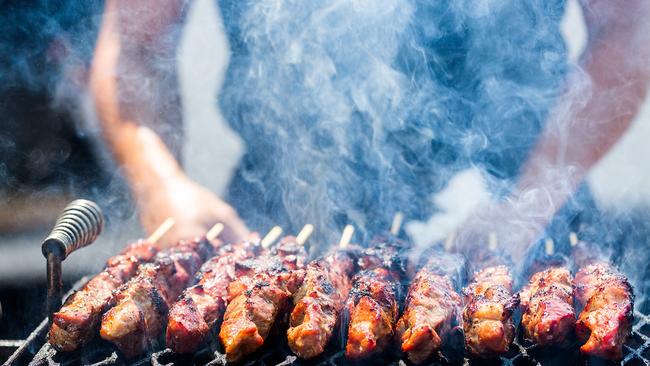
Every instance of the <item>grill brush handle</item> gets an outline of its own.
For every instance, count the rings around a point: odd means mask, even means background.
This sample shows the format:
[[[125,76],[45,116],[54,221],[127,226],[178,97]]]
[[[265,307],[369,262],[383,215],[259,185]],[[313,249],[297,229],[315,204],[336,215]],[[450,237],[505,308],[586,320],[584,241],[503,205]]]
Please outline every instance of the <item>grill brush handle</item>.
[[[60,308],[62,300],[62,273],[61,264],[64,259],[73,252],[92,243],[98,237],[102,230],[104,221],[102,211],[96,203],[88,200],[79,199],[73,201],[67,205],[57,220],[54,227],[42,244],[42,251],[47,260],[47,314],[51,323],[53,314]]]
[[[42,248],[43,255],[47,258],[48,254],[52,253],[63,260],[74,251],[90,244],[99,236],[103,227],[104,220],[102,212],[98,205],[92,201],[81,199],[77,199],[67,205],[57,220],[54,227],[46,239],[43,241]]]

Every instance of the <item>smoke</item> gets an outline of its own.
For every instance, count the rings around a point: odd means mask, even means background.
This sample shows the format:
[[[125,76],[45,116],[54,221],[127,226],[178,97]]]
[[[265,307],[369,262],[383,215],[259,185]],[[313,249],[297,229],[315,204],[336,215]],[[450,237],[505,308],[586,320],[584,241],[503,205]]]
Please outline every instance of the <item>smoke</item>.
[[[253,0],[221,1],[220,6],[232,53],[219,105],[227,121],[246,141],[247,151],[227,196],[253,230],[265,231],[271,224],[281,224],[287,232],[297,232],[306,222],[316,225],[319,249],[336,240],[342,227],[350,222],[358,228],[356,242],[387,229],[395,212],[403,212],[410,223],[406,227],[421,251],[453,230],[477,205],[506,197],[549,115],[562,93],[568,75],[581,83],[574,100],[586,100],[592,84],[581,69],[566,64],[567,52],[560,29],[564,1],[470,0],[435,2],[420,0]],[[47,89],[54,97],[53,106],[75,109],[83,89],[101,15],[100,1],[56,3],[44,2],[11,4],[1,19],[0,55],[11,57],[2,60],[1,88],[22,87]],[[571,171],[550,171],[558,187],[532,188],[511,204],[531,219],[559,209],[551,193],[542,206],[530,197],[568,188]],[[579,211],[596,207],[574,198],[548,231],[549,235],[569,230]],[[134,92],[144,103],[160,91],[144,79]],[[166,53],[154,62],[162,73],[174,65],[174,54]],[[105,201],[128,200],[115,186]],[[12,141],[0,136],[0,149],[14,149]],[[205,166],[218,175],[222,167]],[[5,168],[0,162],[0,179]],[[194,90],[206,94],[212,90]]]
[[[231,197],[244,202],[242,209],[252,225],[276,221],[295,230],[307,221],[315,224],[326,240],[332,241],[345,223],[354,222],[363,233],[386,230],[395,211],[405,212],[407,219],[423,221],[440,209],[429,199],[457,172],[473,165],[503,189],[511,183],[539,131],[548,107],[558,95],[565,68],[564,47],[558,25],[563,9],[553,2],[479,1],[446,2],[408,1],[266,1],[221,4],[226,28],[231,36],[232,58],[219,103],[226,118],[248,143],[247,156],[238,178],[246,188],[231,192]]]

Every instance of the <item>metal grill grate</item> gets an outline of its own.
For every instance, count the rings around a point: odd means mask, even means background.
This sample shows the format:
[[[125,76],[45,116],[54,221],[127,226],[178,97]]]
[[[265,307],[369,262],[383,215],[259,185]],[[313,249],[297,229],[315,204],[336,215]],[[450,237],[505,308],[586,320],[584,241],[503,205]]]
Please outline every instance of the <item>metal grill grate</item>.
[[[155,366],[192,365],[226,366],[225,356],[215,343],[191,356],[180,356],[167,349],[158,351],[135,362],[128,362],[122,358],[111,344],[98,340],[85,347],[82,352],[60,353],[46,343],[47,320],[44,320],[8,361],[4,365],[65,366],[79,365],[96,366],[123,365],[140,366],[150,365]],[[410,362],[400,359],[397,353],[389,353],[373,360],[352,364],[346,360],[340,346],[333,346],[322,356],[314,360],[307,361],[301,360],[291,354],[286,344],[278,343],[265,346],[260,352],[249,357],[241,366],[341,366],[381,364],[395,366],[405,366]],[[586,364],[591,365],[603,363],[595,360],[586,360],[580,357],[577,344],[565,349],[540,349],[517,339],[508,354],[493,363],[510,366],[543,365],[557,364],[570,365]],[[626,366],[650,365],[650,315],[635,310],[635,320],[632,335],[624,347],[624,358],[619,365]],[[472,365],[476,363],[458,357],[456,361],[441,361],[429,363],[432,366],[463,365]],[[78,289],[88,280],[84,278],[73,287]],[[278,339],[283,337],[272,337]]]

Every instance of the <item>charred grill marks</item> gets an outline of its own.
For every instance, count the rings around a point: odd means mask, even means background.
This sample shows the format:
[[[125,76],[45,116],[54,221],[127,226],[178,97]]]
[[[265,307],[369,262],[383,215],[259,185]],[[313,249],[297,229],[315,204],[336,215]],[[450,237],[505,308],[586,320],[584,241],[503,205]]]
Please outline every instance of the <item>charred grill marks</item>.
[[[508,351],[509,347],[513,340],[515,331],[512,315],[519,302],[519,296],[512,294],[512,278],[507,267],[503,266],[493,266],[478,272],[468,287],[464,290],[465,296],[465,306],[463,312],[463,328],[465,335],[465,342],[467,350],[472,357],[483,358],[495,357]]]
[[[248,261],[242,265],[237,267],[237,280],[228,285],[228,296],[230,301],[226,309],[223,322],[219,333],[219,337],[225,349],[226,357],[229,362],[234,362],[253,352],[262,346],[279,313],[285,309],[291,296],[301,285],[304,276],[303,265],[306,255],[303,247],[295,243],[293,238],[285,238],[270,254],[253,261]]]
[[[196,240],[191,242],[182,242],[170,249],[159,253],[154,263],[144,265],[140,267],[136,276],[118,290],[115,306],[108,311],[103,317],[100,332],[102,338],[115,344],[128,359],[139,355],[149,347],[155,346],[166,324],[167,316],[167,310],[180,293],[192,280],[206,256],[210,254],[216,245],[203,240]]]
[[[461,306],[461,299],[459,295],[454,289],[451,279],[447,276],[439,273],[439,269],[432,266],[426,266],[418,272],[409,289],[403,314],[397,325],[397,331],[401,345],[401,350],[406,353],[409,360],[417,364],[425,361],[438,351],[452,328],[457,324]]]
[[[520,293],[523,312],[522,319],[522,325],[525,337],[535,343],[541,346],[556,345],[564,342],[573,329],[575,318],[575,312],[573,308],[572,277],[568,270],[564,268],[552,268],[533,274],[529,283]]]
[[[398,279],[395,273],[381,267],[362,271],[354,276],[352,288],[348,297],[347,308],[350,318],[350,323],[348,327],[347,341],[345,353],[346,357],[355,359],[367,357],[380,352],[384,350],[394,335],[394,326],[398,316],[397,290]]]
[[[236,263],[242,260],[253,257],[260,252],[261,246],[257,243],[244,242],[234,245],[228,245],[219,252],[221,253],[204,264],[199,272],[197,284],[185,290],[179,299],[172,305],[169,315],[166,336],[166,345],[178,353],[190,353],[196,351],[201,344],[205,341],[211,330],[222,316],[225,310],[228,291],[228,286],[236,277],[235,273]]]
[[[575,277],[574,284],[574,292],[577,305],[583,308],[576,323],[576,332],[579,338],[585,342],[579,349],[584,354],[612,360],[618,360],[622,358],[623,345],[631,332],[633,317],[633,303],[634,297],[632,288],[626,278],[616,269],[611,265],[605,262],[598,262],[586,266],[579,270]]]
[[[140,241],[126,247],[121,253],[107,260],[106,268],[91,280],[79,291],[69,298],[60,310],[54,314],[54,320],[49,333],[49,341],[54,347],[67,352],[76,350],[84,343],[94,337],[98,328],[102,313],[113,299],[113,291],[127,281],[134,275],[139,264],[149,261],[155,256],[156,250],[153,245],[145,241]]]
[[[307,267],[303,284],[293,297],[295,306],[290,316],[290,327],[287,332],[288,343],[292,351],[301,358],[307,359],[315,357],[323,352],[333,333],[339,321],[339,315],[351,286],[350,276],[355,269],[354,258],[350,251],[341,251],[333,254],[324,259],[311,262]]]

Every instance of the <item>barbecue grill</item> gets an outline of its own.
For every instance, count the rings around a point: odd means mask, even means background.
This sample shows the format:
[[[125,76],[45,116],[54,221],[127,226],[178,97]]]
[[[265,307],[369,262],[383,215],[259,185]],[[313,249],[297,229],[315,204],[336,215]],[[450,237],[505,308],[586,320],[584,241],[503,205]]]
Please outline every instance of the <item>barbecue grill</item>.
[[[136,361],[128,361],[122,358],[118,351],[109,343],[98,340],[88,345],[81,351],[70,353],[58,352],[46,342],[48,323],[45,318],[27,339],[13,344],[17,349],[5,365],[31,365],[35,366],[56,365],[74,365],[101,366],[124,365],[140,366],[149,365],[157,366],[182,365],[200,365],[221,366],[226,364],[224,355],[216,342],[190,356],[175,355],[171,350],[162,348]],[[346,360],[341,347],[332,344],[325,354],[314,360],[304,361],[291,354],[286,344],[279,343],[266,345],[261,351],[247,358],[242,364],[248,366],[285,366],[289,365],[340,366],[352,365]],[[571,365],[582,364],[598,364],[598,361],[581,359],[576,347],[570,347],[564,350],[543,350],[519,340],[515,341],[509,353],[500,358],[501,364],[514,366],[525,365],[541,365],[555,363]],[[624,347],[625,356],[620,364],[625,366],[650,365],[650,314],[645,313],[648,309],[636,311],[632,335]],[[399,366],[410,364],[407,360],[403,359],[395,352],[389,352],[381,358],[380,364]],[[464,358],[433,362],[429,365],[471,365],[476,363]],[[89,278],[85,277],[76,283],[70,293],[82,287]],[[372,364],[372,358],[366,364]],[[10,345],[0,343],[3,347]]]
[[[126,360],[111,343],[96,338],[76,352],[59,352],[47,342],[49,322],[46,317],[25,340],[11,341],[0,341],[0,348],[15,350],[4,366],[19,365],[108,365],[226,365],[226,356],[214,336],[208,345],[191,355],[178,355],[161,344],[150,353],[137,360]],[[48,311],[50,316],[55,302],[60,303],[60,262],[75,249],[90,244],[101,230],[101,212],[89,201],[76,201],[67,208],[50,235],[44,243],[44,254],[48,260]],[[263,348],[245,359],[241,364],[249,366],[320,365],[324,366],[372,364],[409,365],[409,361],[394,348],[379,356],[360,362],[350,362],[345,358],[341,339],[334,340],[321,356],[310,361],[301,360],[291,353],[282,334],[270,337]],[[488,363],[507,365],[583,364],[594,365],[604,361],[586,359],[579,354],[577,341],[561,349],[540,348],[518,337],[507,354]],[[619,365],[650,365],[650,303],[636,304],[632,334],[624,348],[624,356]],[[431,361],[429,365],[470,365],[480,363],[469,359],[458,353],[462,342],[462,337],[452,337],[451,346],[437,361]],[[85,277],[75,283],[67,296],[83,287],[91,277]],[[75,226],[74,222],[85,222],[85,226]]]

